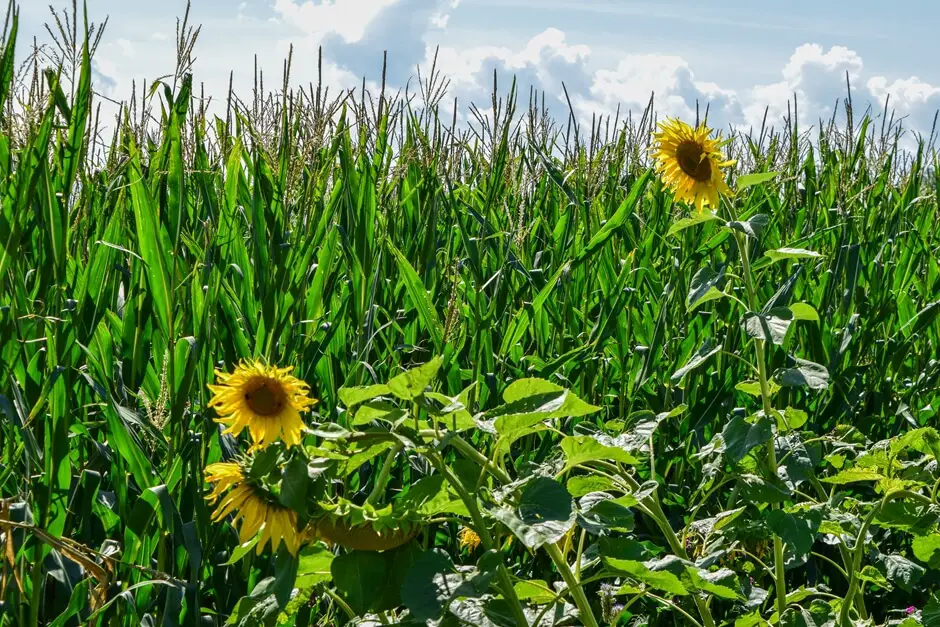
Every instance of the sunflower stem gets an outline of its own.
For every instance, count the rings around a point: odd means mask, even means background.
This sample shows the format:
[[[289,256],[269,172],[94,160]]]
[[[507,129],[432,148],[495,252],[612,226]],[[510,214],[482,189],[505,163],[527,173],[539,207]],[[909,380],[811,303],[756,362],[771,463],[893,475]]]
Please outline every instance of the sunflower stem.
[[[597,627],[599,626],[589,602],[578,579],[571,570],[565,557],[555,543],[549,542],[543,546],[556,566],[571,594],[573,600],[580,613],[580,618],[583,624],[587,627]]]
[[[380,500],[383,495],[388,482],[395,459],[404,447],[401,443],[396,443],[389,452],[383,464],[372,491],[367,498],[366,504],[374,506],[381,502]]]
[[[774,569],[774,585],[776,601],[776,611],[781,618],[787,606],[783,541],[778,534],[773,534]],[[755,337],[755,348],[761,397],[764,414],[767,419],[773,419],[773,410],[766,361],[765,340]],[[746,238],[745,234],[735,231],[735,239],[740,254],[749,310],[755,313],[758,309],[757,294],[754,284],[753,275]],[[767,452],[767,465],[770,475],[775,478],[778,476],[778,465],[776,457],[774,436],[772,431],[766,444]],[[770,504],[773,509],[779,508],[780,504]]]
[[[460,480],[444,462],[440,455],[435,451],[428,451],[425,456],[428,460],[452,486],[467,508],[468,512],[473,520],[477,532],[481,539],[481,543],[486,551],[495,550],[494,542],[487,528],[475,496],[466,489]],[[528,622],[519,599],[514,588],[510,574],[502,560],[502,556],[497,552],[500,558],[497,568],[497,577],[502,594],[518,627],[528,627]]]

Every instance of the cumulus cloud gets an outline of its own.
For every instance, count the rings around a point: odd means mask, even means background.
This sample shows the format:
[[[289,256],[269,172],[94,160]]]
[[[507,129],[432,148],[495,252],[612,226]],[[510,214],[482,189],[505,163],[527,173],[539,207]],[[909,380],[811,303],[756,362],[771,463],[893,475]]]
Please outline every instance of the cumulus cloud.
[[[459,4],[453,0],[346,0],[342,2],[326,0],[275,0],[274,9],[283,23],[295,27],[303,36],[303,42],[291,37],[294,43],[308,48],[323,47],[324,55],[340,68],[358,76],[367,75],[373,79],[381,68],[383,53],[388,49],[387,79],[393,84],[403,85],[415,71],[416,65],[426,56],[425,34],[432,30],[446,28],[450,13]]]
[[[223,99],[229,70],[233,68],[236,93],[250,95],[254,53],[270,85],[276,84],[282,60],[293,45],[295,85],[316,80],[316,54],[323,47],[325,83],[333,90],[359,87],[364,76],[370,89],[377,88],[384,50],[388,50],[387,84],[393,89],[404,88],[421,63],[425,76],[437,49],[437,67],[450,81],[449,97],[457,97],[465,120],[470,101],[486,110],[490,101],[494,70],[499,78],[500,96],[504,96],[513,77],[517,80],[521,104],[525,104],[530,88],[543,92],[549,112],[561,121],[570,113],[565,87],[576,115],[586,121],[594,114],[641,113],[654,93],[656,113],[691,120],[707,111],[711,126],[759,127],[766,109],[769,123],[778,127],[788,111],[788,101],[797,97],[802,128],[832,116],[838,101],[846,96],[846,75],[851,83],[856,112],[869,107],[880,113],[886,98],[908,126],[927,134],[940,105],[940,86],[910,75],[872,75],[859,54],[850,48],[809,43],[796,47],[774,81],[748,87],[732,83],[733,76],[719,76],[716,83],[701,80],[695,64],[676,54],[626,54],[613,58],[608,50],[597,60],[588,41],[579,41],[559,28],[532,29],[531,35],[507,46],[476,45],[454,45],[450,30],[460,26],[459,0],[268,0],[269,14],[248,15],[234,6],[231,19],[204,30],[197,51],[197,79],[206,81],[206,92]],[[150,79],[171,71],[174,48],[160,32],[151,30],[144,39],[114,39],[99,51],[95,86],[106,95],[129,96],[129,78],[143,74]]]
[[[827,118],[831,116],[838,101],[847,96],[846,76],[853,89],[857,89],[864,65],[861,58],[856,52],[842,46],[833,46],[827,51],[817,44],[804,44],[796,49],[782,71],[783,80],[774,84],[755,86],[746,97],[749,102],[744,111],[746,124],[759,126],[766,110],[770,121],[779,121],[787,112],[787,103],[795,97],[799,106],[799,123],[804,124],[813,124],[821,118]],[[868,94],[862,93],[863,99]]]
[[[709,122],[716,127],[741,119],[741,106],[736,94],[715,84],[696,81],[693,71],[685,60],[678,56],[646,54],[642,55],[630,55],[622,58],[614,70],[600,69],[594,73],[589,91],[590,97],[580,100],[585,110],[598,110],[602,113],[611,114],[619,106],[622,110],[641,111],[647,106],[651,96],[655,96],[654,104],[656,112],[662,116],[673,116],[685,119],[695,119],[697,107],[702,116],[708,108]]]
[[[922,133],[929,133],[933,125],[937,111],[940,110],[940,86],[934,86],[927,83],[914,76],[907,79],[897,79],[889,84],[887,78],[880,75],[869,79],[866,85],[867,89],[878,102],[885,104],[899,115],[904,117],[907,125]]]
[[[733,126],[744,129],[761,126],[766,111],[769,125],[779,126],[788,113],[788,103],[797,98],[800,124],[805,128],[842,111],[837,105],[847,96],[846,77],[851,85],[856,112],[870,107],[877,115],[890,93],[890,106],[915,130],[928,133],[940,103],[940,88],[914,77],[890,79],[866,74],[863,60],[857,52],[842,46],[825,47],[811,42],[797,47],[780,73],[781,80],[738,90],[697,79],[693,67],[680,55],[636,54],[622,56],[612,68],[590,64],[590,46],[569,41],[563,31],[551,28],[536,35],[519,48],[481,47],[468,49],[440,48],[438,65],[451,79],[455,94],[477,103],[488,103],[494,68],[504,86],[514,74],[522,88],[532,87],[545,91],[556,115],[568,115],[562,85],[566,86],[577,116],[589,120],[592,114],[612,115],[619,107],[621,114],[642,112],[653,94],[658,116],[677,116],[690,121],[707,110],[710,125],[717,127]]]
[[[437,50],[437,68],[450,79],[455,96],[465,104],[472,102],[480,106],[489,102],[492,90],[494,70],[500,82],[500,91],[504,94],[512,79],[516,78],[517,90],[525,99],[531,87],[546,94],[546,105],[553,114],[560,117],[567,115],[568,109],[564,93],[565,87],[570,94],[576,95],[590,90],[591,76],[588,66],[590,51],[589,46],[568,44],[564,33],[558,29],[550,28],[533,37],[518,51],[503,47],[480,47],[468,50],[460,50],[450,47],[443,47]],[[435,50],[428,49],[426,63],[430,63]]]

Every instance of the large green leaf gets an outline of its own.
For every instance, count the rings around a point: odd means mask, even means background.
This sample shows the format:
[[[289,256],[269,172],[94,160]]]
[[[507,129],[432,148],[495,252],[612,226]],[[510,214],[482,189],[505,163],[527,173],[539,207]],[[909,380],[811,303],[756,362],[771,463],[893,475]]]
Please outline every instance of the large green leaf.
[[[782,539],[786,547],[797,556],[801,558],[810,552],[813,545],[822,520],[822,514],[814,510],[787,512],[780,510],[770,510],[765,513],[765,518],[769,527],[774,534]]]
[[[488,511],[491,516],[508,527],[524,545],[532,549],[540,548],[543,544],[558,542],[574,524],[576,514],[571,497],[563,485],[554,480],[543,477],[537,477],[528,483],[522,492],[517,507],[499,506]]]
[[[676,575],[668,571],[653,571],[643,563],[639,561],[605,557],[604,562],[607,567],[645,585],[668,594],[679,596],[687,596],[689,592]]]
[[[578,465],[586,464],[591,461],[614,461],[631,465],[637,464],[638,460],[626,450],[616,447],[603,445],[592,436],[586,435],[564,436],[559,445],[566,458],[566,469],[570,469]]]
[[[763,416],[755,416],[752,423],[739,416],[734,416],[725,426],[722,432],[722,437],[725,444],[725,453],[732,463],[736,463],[742,460],[753,448],[766,444],[773,433],[770,420]]]
[[[406,371],[388,381],[387,386],[391,393],[404,400],[411,400],[423,394],[427,386],[433,381],[441,367],[442,361],[441,357],[437,357],[426,364]],[[377,388],[373,385],[372,392]]]

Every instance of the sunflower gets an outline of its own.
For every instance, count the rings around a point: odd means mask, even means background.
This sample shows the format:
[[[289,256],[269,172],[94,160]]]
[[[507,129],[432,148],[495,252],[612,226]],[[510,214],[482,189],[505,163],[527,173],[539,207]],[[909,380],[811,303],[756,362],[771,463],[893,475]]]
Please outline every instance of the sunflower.
[[[261,553],[266,544],[270,541],[273,550],[277,550],[282,541],[291,554],[297,554],[303,537],[297,530],[297,513],[276,503],[275,497],[263,489],[247,482],[241,466],[236,463],[217,463],[206,466],[206,478],[207,482],[216,484],[214,490],[206,499],[211,503],[217,502],[227,490],[228,495],[222,498],[211,517],[213,522],[218,522],[231,513],[235,512],[233,523],[240,520],[239,541],[242,545],[261,531],[257,546],[257,554]]]
[[[718,207],[720,194],[730,195],[731,191],[726,184],[721,169],[733,165],[736,161],[725,161],[719,150],[722,142],[720,135],[710,138],[712,131],[703,124],[696,129],[677,119],[669,119],[659,124],[660,131],[654,134],[656,167],[664,182],[674,192],[676,199],[694,205],[699,213],[703,213],[705,203],[714,210]]]
[[[473,552],[481,543],[481,537],[472,529],[468,527],[462,527],[458,534],[458,541],[460,548],[466,548]]]
[[[293,367],[279,368],[256,361],[248,364],[240,363],[232,373],[215,372],[220,384],[207,386],[215,394],[209,403],[219,415],[217,421],[228,426],[225,432],[238,436],[246,426],[254,443],[251,450],[264,448],[279,438],[288,446],[299,445],[304,425],[299,413],[306,411],[318,401],[309,397],[309,389],[306,383],[290,375]]]

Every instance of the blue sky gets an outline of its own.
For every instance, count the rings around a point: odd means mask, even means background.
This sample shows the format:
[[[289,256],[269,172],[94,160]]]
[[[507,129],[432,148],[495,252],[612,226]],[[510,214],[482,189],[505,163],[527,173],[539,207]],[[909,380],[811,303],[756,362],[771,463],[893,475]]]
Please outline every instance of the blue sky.
[[[789,0],[785,3],[739,0],[413,0],[193,0],[192,21],[203,26],[197,50],[196,77],[216,99],[224,98],[230,69],[235,72],[235,90],[249,94],[255,53],[273,88],[290,43],[295,47],[295,80],[300,83],[315,79],[316,48],[323,45],[327,79],[336,88],[357,86],[362,76],[378,82],[383,49],[390,51],[390,84],[403,86],[418,64],[426,66],[435,46],[440,46],[440,65],[452,79],[451,96],[485,105],[494,67],[507,80],[515,74],[523,85],[544,89],[555,112],[564,115],[561,85],[566,85],[579,116],[613,112],[617,106],[638,110],[655,90],[659,113],[686,117],[694,113],[695,101],[710,103],[713,123],[746,126],[758,123],[766,107],[777,121],[794,91],[800,99],[801,116],[808,124],[830,114],[836,99],[844,95],[845,73],[851,74],[855,101],[881,103],[887,95],[913,128],[927,132],[940,103],[940,76],[931,24],[940,23],[940,4],[923,0],[893,0],[889,12],[882,1]],[[92,21],[110,20],[96,62],[99,90],[113,98],[127,98],[132,80],[150,79],[174,71],[174,25],[186,6],[184,0],[145,2],[122,0],[87,0]],[[22,43],[44,35],[42,24],[50,16],[45,2],[22,2]]]

